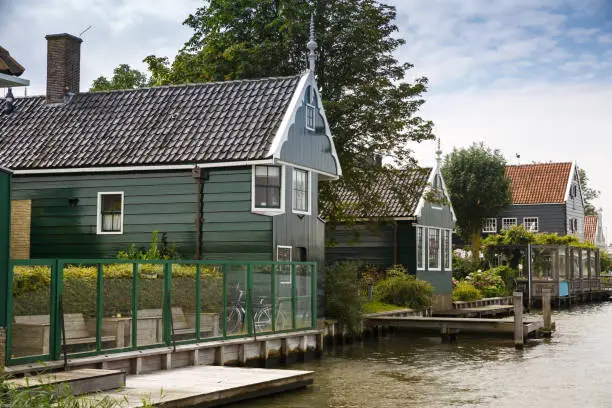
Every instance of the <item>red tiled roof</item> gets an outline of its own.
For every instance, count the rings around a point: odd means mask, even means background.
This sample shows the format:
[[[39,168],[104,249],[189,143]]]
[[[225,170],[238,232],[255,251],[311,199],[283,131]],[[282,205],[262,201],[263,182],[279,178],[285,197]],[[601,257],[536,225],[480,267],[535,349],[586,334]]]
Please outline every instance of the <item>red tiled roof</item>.
[[[573,163],[549,163],[522,165],[506,166],[506,175],[511,181],[510,189],[512,194],[512,200],[513,204],[564,203],[566,191],[572,164]]]
[[[584,221],[584,238],[585,242],[588,242],[594,244],[595,242],[596,234],[598,219],[597,215],[588,215],[590,216],[585,216]]]

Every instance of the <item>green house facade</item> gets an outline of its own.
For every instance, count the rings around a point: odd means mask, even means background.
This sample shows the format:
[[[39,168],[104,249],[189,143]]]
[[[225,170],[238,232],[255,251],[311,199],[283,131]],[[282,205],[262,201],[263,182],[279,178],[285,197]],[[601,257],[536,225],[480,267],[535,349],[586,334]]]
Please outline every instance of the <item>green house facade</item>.
[[[324,224],[318,217],[318,183],[339,178],[341,170],[314,76],[310,70],[296,76],[161,87],[119,91],[66,94],[62,103],[50,103],[46,97],[16,98],[13,112],[0,115],[0,165],[13,170],[12,199],[28,203],[31,210],[31,224],[17,227],[30,229],[30,258],[113,258],[133,244],[138,248],[147,248],[155,230],[169,244],[174,244],[184,259],[324,261]],[[81,42],[75,37],[64,35],[63,40]]]
[[[452,236],[456,220],[439,166],[435,168],[418,168],[381,175],[375,193],[384,200],[379,209],[369,214],[359,213],[351,214],[359,221],[354,225],[337,225],[328,227],[327,232],[326,262],[350,260],[361,262],[381,268],[385,268],[394,264],[401,264],[412,274],[431,283],[435,290],[436,295],[434,309],[443,310],[451,307],[452,277]],[[349,204],[356,199],[349,194],[341,193],[342,199]]]

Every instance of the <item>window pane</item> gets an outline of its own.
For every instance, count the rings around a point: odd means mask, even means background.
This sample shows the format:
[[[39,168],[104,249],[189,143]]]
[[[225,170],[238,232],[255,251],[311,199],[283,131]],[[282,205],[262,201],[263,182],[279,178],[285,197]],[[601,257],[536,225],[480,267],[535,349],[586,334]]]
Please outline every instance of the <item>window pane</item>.
[[[440,230],[431,228],[429,230],[429,253],[428,260],[429,268],[436,269],[440,268],[439,258],[440,252]]]
[[[266,166],[256,166],[255,171],[255,172],[256,177],[262,177],[266,178],[268,173],[268,167]]]
[[[267,188],[268,194],[268,198],[267,207],[278,208],[280,207],[280,188],[278,187],[269,187]]]
[[[266,207],[267,205],[266,188],[264,187],[256,187],[255,196],[255,206],[258,207]]]
[[[278,185],[280,185],[280,168],[278,167],[268,167],[268,172],[269,184]]]
[[[121,195],[117,194],[110,194],[106,195],[102,195],[102,212],[117,211],[121,211]]]
[[[422,269],[423,269],[424,265],[423,252],[424,247],[423,242],[423,228],[419,227],[417,227],[417,260],[417,268]]]
[[[450,231],[443,231],[443,238],[444,236],[443,244],[444,248],[443,250],[444,266],[445,270],[451,269],[450,268],[451,244],[450,241]]]

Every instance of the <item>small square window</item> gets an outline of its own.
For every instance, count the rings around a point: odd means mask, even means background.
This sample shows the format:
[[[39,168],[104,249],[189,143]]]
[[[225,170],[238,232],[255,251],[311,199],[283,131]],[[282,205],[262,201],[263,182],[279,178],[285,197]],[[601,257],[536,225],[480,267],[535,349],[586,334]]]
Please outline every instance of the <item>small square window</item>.
[[[482,231],[484,233],[496,233],[497,231],[497,219],[495,218],[485,218],[483,222],[483,226]]]
[[[538,232],[539,230],[539,221],[538,217],[525,217],[523,220],[523,224],[526,230],[529,231],[534,232]]]
[[[517,218],[502,218],[502,229],[506,230],[511,228],[512,227],[517,226]]]
[[[123,230],[123,192],[111,192],[107,193],[98,193],[98,199],[97,234],[122,234]]]

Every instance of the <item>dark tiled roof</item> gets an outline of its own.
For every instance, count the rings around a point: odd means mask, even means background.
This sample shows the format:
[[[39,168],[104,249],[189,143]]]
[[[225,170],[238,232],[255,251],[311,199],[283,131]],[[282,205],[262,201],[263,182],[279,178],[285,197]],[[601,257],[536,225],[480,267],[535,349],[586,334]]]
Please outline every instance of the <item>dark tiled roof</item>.
[[[5,74],[16,76],[20,76],[26,69],[18,63],[14,58],[12,58],[7,50],[0,46],[0,73]]]
[[[0,114],[0,166],[17,169],[66,168],[176,164],[183,163],[251,160],[265,158],[273,138],[299,82],[299,76],[173,86],[106,92],[83,93],[75,95],[68,104],[47,105],[43,96],[16,99],[16,110],[9,114]]]
[[[415,215],[416,208],[420,199],[423,194],[432,170],[431,168],[416,168],[401,171],[385,172],[380,174],[377,181],[373,185],[373,190],[367,195],[383,205],[374,206],[370,211],[364,212],[364,206],[359,205],[357,194],[346,189],[342,189],[337,193],[338,201],[345,209],[344,214],[351,217],[360,218],[385,217],[409,217]],[[326,217],[326,212],[329,207],[328,203],[323,203],[322,217]]]
[[[584,238],[585,242],[588,242],[593,244],[595,243],[598,219],[597,215],[591,215],[589,216],[585,216],[584,221]]]
[[[510,189],[512,194],[512,200],[513,204],[563,203],[564,203],[566,191],[572,165],[572,163],[544,163],[537,164],[506,166],[506,175],[511,181]]]

